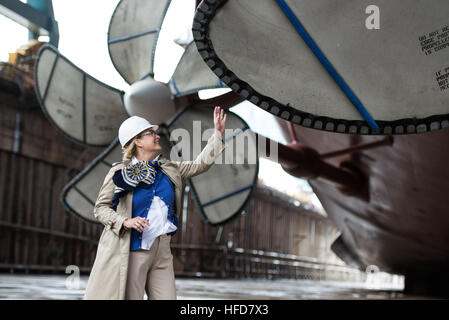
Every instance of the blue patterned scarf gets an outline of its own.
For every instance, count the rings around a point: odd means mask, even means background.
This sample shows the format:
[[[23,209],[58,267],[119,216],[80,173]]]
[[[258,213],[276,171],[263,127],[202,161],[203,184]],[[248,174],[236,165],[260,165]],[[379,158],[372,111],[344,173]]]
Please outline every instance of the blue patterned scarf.
[[[114,192],[112,203],[112,208],[116,210],[120,199],[128,193],[126,192],[133,191],[137,187],[149,188],[154,183],[156,176],[158,168],[158,160],[152,161],[141,161],[137,163],[129,165],[116,171],[115,172],[112,178],[113,181],[116,186]]]

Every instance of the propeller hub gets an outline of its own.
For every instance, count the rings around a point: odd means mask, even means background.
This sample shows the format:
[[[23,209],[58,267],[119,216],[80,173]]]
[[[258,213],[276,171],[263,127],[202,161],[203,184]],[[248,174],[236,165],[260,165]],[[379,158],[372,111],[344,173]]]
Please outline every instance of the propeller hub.
[[[165,84],[155,80],[149,77],[143,80],[133,83],[128,91],[124,94],[124,104],[127,111],[130,116],[138,116],[146,119],[150,119],[153,124],[162,124],[174,115],[176,111],[174,101],[172,100],[169,87]]]

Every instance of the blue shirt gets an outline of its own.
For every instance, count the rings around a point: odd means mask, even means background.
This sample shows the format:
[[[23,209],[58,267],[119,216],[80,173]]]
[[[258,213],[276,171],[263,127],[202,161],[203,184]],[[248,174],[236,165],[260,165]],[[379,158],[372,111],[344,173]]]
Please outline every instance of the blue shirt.
[[[148,187],[136,187],[133,193],[132,206],[132,218],[139,216],[145,218],[149,217],[151,232],[146,231],[142,233],[134,229],[131,229],[131,235],[130,250],[140,250],[144,249],[149,250],[153,241],[156,236],[167,233],[171,235],[176,233],[178,225],[178,219],[174,211],[174,204],[175,196],[173,182],[159,169],[158,169],[154,183]],[[151,218],[158,216],[159,214],[163,214],[157,218],[157,222]],[[165,211],[167,211],[167,216],[165,217]],[[160,212],[162,210],[164,213]]]

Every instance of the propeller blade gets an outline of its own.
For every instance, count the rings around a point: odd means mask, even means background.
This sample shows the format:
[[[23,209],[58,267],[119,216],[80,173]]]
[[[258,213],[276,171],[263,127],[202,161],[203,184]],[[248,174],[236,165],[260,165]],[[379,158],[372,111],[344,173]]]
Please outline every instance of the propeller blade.
[[[35,67],[35,88],[37,97],[46,116],[63,134],[71,140],[78,143],[91,146],[107,146],[116,137],[119,126],[128,116],[123,105],[123,92],[107,85],[95,79],[76,66],[51,45],[43,45],[39,52]]]
[[[344,5],[336,5],[334,0],[307,1],[303,0],[290,0],[286,6],[284,0],[240,0],[230,1],[219,0],[215,1],[203,1],[196,12],[193,28],[193,35],[200,54],[215,74],[234,91],[261,108],[281,118],[303,126],[322,130],[354,134],[410,134],[436,130],[449,127],[448,78],[449,43],[447,22],[449,2],[444,0],[435,0],[430,7],[426,2],[416,0],[408,1],[406,6],[400,1],[379,0],[374,7],[369,0],[347,0]],[[379,127],[378,131],[370,124],[369,117],[363,111],[368,111]],[[380,23],[380,29],[374,29],[377,19]]]
[[[122,0],[118,4],[111,18],[108,34],[108,46],[110,57],[114,66],[127,83],[131,84],[144,78],[154,76],[154,56],[157,42],[162,23],[171,1],[167,0]]]
[[[179,97],[197,92],[204,89],[227,88],[227,87],[207,66],[199,54],[194,42],[191,42],[187,47],[169,83],[172,94],[176,97]]]
[[[120,144],[117,137],[109,146],[80,173],[65,186],[61,194],[61,199],[66,210],[78,217],[86,221],[91,222],[98,223],[93,214],[93,208],[104,179],[114,162],[120,161],[122,157]]]

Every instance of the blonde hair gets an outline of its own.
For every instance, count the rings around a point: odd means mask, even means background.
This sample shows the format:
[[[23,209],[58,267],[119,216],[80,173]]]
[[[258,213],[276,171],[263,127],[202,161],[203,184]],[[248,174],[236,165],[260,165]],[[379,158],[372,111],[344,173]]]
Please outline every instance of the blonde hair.
[[[132,159],[132,156],[135,155],[137,148],[136,144],[135,143],[135,139],[134,139],[122,148],[123,153],[123,157],[122,160],[128,160]]]

